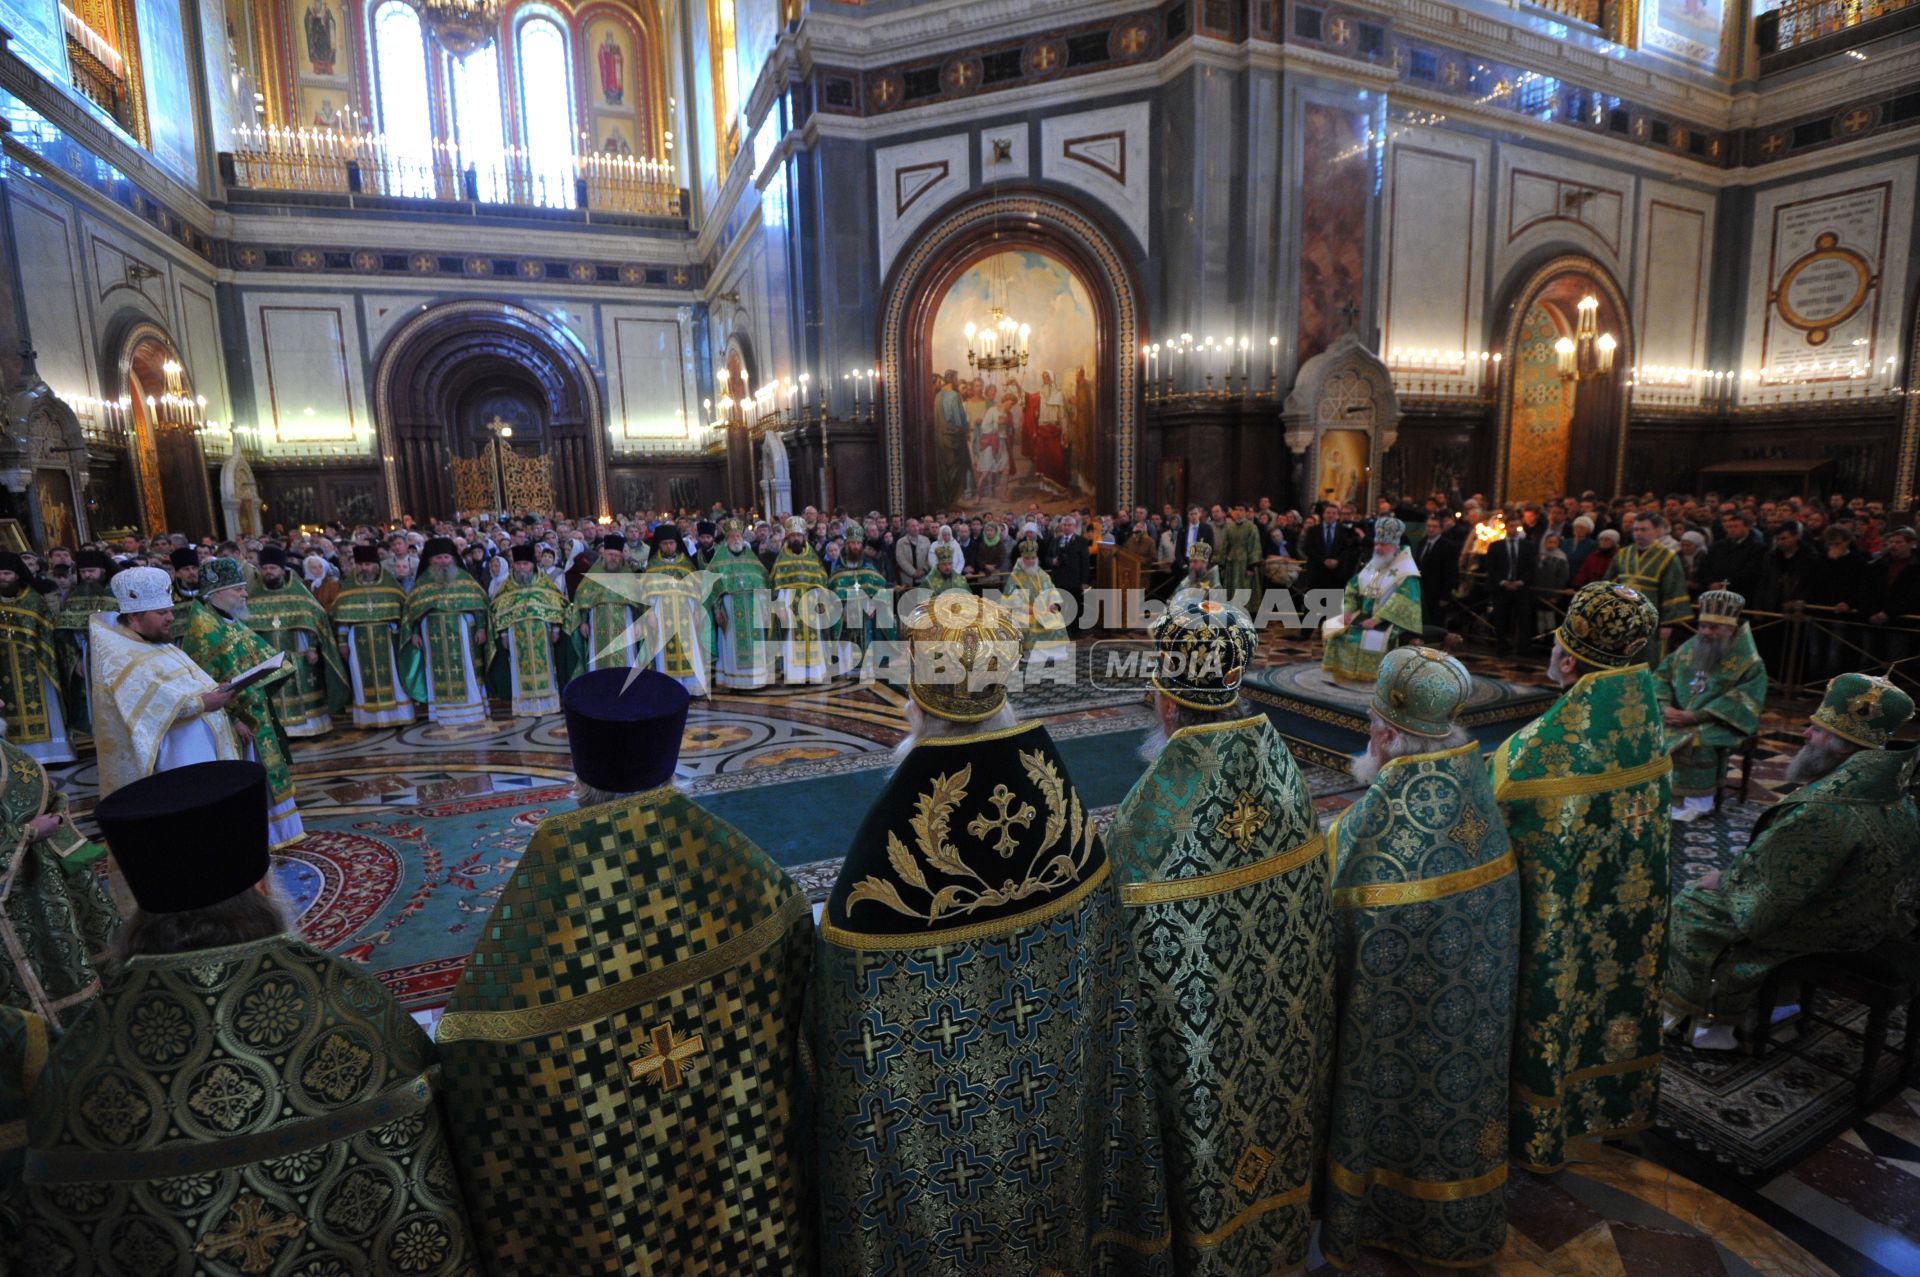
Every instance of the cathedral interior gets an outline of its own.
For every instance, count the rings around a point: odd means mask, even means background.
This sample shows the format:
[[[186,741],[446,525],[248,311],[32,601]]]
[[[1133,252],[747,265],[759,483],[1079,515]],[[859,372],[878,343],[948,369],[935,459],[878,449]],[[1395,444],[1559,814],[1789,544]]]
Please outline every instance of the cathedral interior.
[[[99,1273],[1199,1274],[1920,1275],[1920,824],[1914,821],[1911,698],[1920,687],[1920,217],[1920,2],[1839,0],[0,0],[0,716],[44,784],[1,812],[0,945],[18,974],[4,1000],[46,1023],[0,1039],[0,1276]],[[457,1155],[355,1233],[343,1196],[301,1182],[191,1098],[202,1174],[98,1201],[156,1166],[94,1116],[172,1104],[168,1068],[131,1092],[137,1032],[93,1092],[7,1082],[93,1049],[121,974],[104,954],[63,1001],[36,954],[106,948],[106,932],[58,941],[31,821],[57,809],[89,847],[114,843],[109,795],[165,768],[106,730],[99,632],[68,574],[96,553],[130,622],[130,571],[169,572],[176,643],[193,656],[195,614],[286,650],[315,699],[234,719],[304,832],[273,847],[269,877],[313,959],[284,979],[342,980],[424,1043],[401,1049]],[[459,1062],[538,981],[486,947],[529,915],[528,874],[591,814],[586,754],[572,691],[609,665],[652,666],[692,692],[665,785],[685,798],[605,836],[757,850],[702,891],[773,891],[797,968],[663,992],[646,946],[682,928],[617,865],[619,909],[592,914],[622,979],[574,1000],[655,997],[609,1063],[569,1036],[524,1067],[580,1076],[589,1139],[550,1166],[515,1145],[541,1122],[500,1065]],[[1384,671],[1410,646],[1470,678],[1451,719],[1516,849],[1521,946],[1483,982],[1392,985],[1377,951],[1440,941],[1385,922],[1342,958],[1354,900],[1423,901],[1343,876],[1351,846],[1479,848],[1478,817],[1434,827],[1369,752],[1395,724]],[[890,622],[808,629],[785,593],[886,600],[945,583],[1026,600],[1017,645],[1056,673],[1017,686],[892,844],[867,846],[952,704],[858,663]],[[1877,931],[1779,956],[1736,1031],[1677,996],[1692,905],[1808,809],[1872,867]],[[944,965],[992,921],[892,965],[869,916],[998,918],[1061,887],[1051,866],[992,888],[942,839],[977,839],[990,861],[1052,824],[1066,775],[1081,859],[1061,855],[1082,948],[1063,983],[1130,989],[1059,1059],[1027,1009],[944,991]],[[1212,586],[1255,620],[1226,697],[1286,763],[1295,812],[1246,790],[1205,819],[1142,814],[1212,703],[1135,676],[1127,646],[1162,653],[1181,599]],[[1187,912],[1170,868],[1196,828],[1275,848],[1269,915]],[[1517,742],[1561,724],[1544,768],[1619,734],[1668,798],[1575,786],[1555,836]],[[1658,614],[1631,648],[1650,688],[1562,712],[1614,615],[1583,610],[1608,587]],[[1532,977],[1603,1053],[1544,1099],[1523,1080]],[[791,1025],[782,1077],[721,1073],[731,1031],[674,1018],[700,995]],[[1833,721],[1855,757],[1907,758],[1883,797],[1809,800],[1803,745]],[[1325,931],[1324,1014],[1245,993],[1284,967],[1310,914]],[[1561,848],[1646,844],[1617,889],[1592,851],[1561,914],[1530,857]],[[713,596],[592,594],[620,542],[632,568],[686,561]],[[373,660],[333,598],[373,564],[395,599]],[[1012,1071],[974,1096],[964,1069],[909,1095],[907,1060],[971,1053]],[[737,611],[713,557],[739,536],[772,612]],[[1442,1025],[1466,987],[1520,1025],[1492,1043]],[[566,1253],[484,1220],[518,1212],[607,1244]],[[1085,1092],[1071,1130],[1027,1120],[1041,1083]],[[1493,1068],[1498,1113],[1456,1138],[1457,1095]],[[212,604],[230,569],[289,636]],[[1297,1121],[1276,1143],[1244,1096],[1285,1086]],[[1102,895],[1165,912],[1098,944]],[[433,612],[440,538],[476,604]],[[1616,929],[1583,959],[1555,948],[1589,907]],[[368,1147],[340,1142],[312,1183],[349,1183]],[[913,970],[935,992],[903,1011],[873,990]],[[303,595],[283,614],[259,592],[270,558]],[[1045,749],[995,754],[1012,721],[1044,725]],[[975,875],[919,910],[928,863]],[[92,890],[143,882],[70,853]],[[474,1187],[477,1165],[525,1180],[517,1199]],[[601,1158],[603,1191],[578,1192],[567,1157]],[[525,561],[550,602],[505,606]],[[1607,1011],[1572,1011],[1593,975],[1617,991]],[[1396,998],[1427,1028],[1385,1047]],[[763,668],[731,652],[752,624],[771,644]],[[253,1031],[228,1008],[192,1040]],[[42,619],[14,618],[14,561]],[[1723,994],[1736,940],[1704,958]],[[1734,632],[1726,665],[1686,645]],[[443,649],[435,615],[478,618]],[[1620,1103],[1582,1085],[1636,1075]],[[818,1127],[787,1133],[790,1090]],[[1228,953],[1235,926],[1274,956]],[[167,848],[188,879],[201,845]]]

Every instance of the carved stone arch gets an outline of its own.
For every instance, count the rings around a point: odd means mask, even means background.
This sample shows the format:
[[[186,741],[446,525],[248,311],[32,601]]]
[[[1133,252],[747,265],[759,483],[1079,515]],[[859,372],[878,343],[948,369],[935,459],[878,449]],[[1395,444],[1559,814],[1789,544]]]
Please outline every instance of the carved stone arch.
[[[260,535],[262,531],[261,506],[257,479],[243,448],[234,447],[222,467],[220,475],[220,500],[228,538],[233,539]]]
[[[906,514],[909,501],[927,501],[931,488],[932,449],[906,446],[930,433],[931,397],[907,398],[908,387],[918,396],[938,370],[928,366],[925,334],[949,284],[967,264],[997,249],[1031,249],[1062,262],[1087,290],[1097,316],[1096,362],[1099,403],[1113,422],[1112,440],[1106,442],[1094,504],[1099,509],[1131,508],[1137,483],[1140,394],[1141,291],[1126,249],[1129,239],[1082,206],[1054,190],[1014,189],[985,198],[963,197],[921,230],[893,262],[882,294],[886,300],[879,328],[885,421],[883,437],[889,512]]]
[[[575,515],[609,513],[604,413],[597,373],[587,352],[569,330],[530,310],[505,301],[475,300],[444,303],[416,314],[386,339],[377,358],[374,389],[375,424],[390,516],[445,516],[454,510],[449,457],[476,455],[488,440],[483,421],[488,403],[511,403],[520,409],[509,416],[516,452],[550,457],[558,508]]]
[[[84,500],[89,453],[77,415],[36,374],[23,381],[6,400],[6,413],[10,428],[0,452],[0,472],[8,488],[26,496],[34,544],[49,547],[59,544],[74,546],[91,536]]]
[[[167,425],[150,414],[145,399],[164,394],[166,361],[181,363],[183,393],[193,395],[192,371],[181,357],[179,345],[165,327],[137,309],[123,308],[105,328],[102,383],[108,390],[105,398],[127,398],[129,456],[142,521],[149,534],[165,530],[201,537],[215,532],[213,503],[204,454],[196,431]]]
[[[1379,476],[1384,458],[1397,442],[1402,411],[1388,366],[1351,331],[1301,365],[1281,410],[1285,442],[1294,455],[1305,458],[1309,502],[1320,499],[1324,436],[1331,430],[1359,431],[1366,434],[1366,477]]]
[[[1503,292],[1496,349],[1503,353],[1497,391],[1490,491],[1495,501],[1534,498],[1538,493],[1508,491],[1511,443],[1515,423],[1516,385],[1524,375],[1519,351],[1529,312],[1544,300],[1571,318],[1580,296],[1590,293],[1599,300],[1599,329],[1613,334],[1617,340],[1612,376],[1579,384],[1567,427],[1569,451],[1564,489],[1576,493],[1589,487],[1610,496],[1618,491],[1624,477],[1630,401],[1624,384],[1637,359],[1637,340],[1625,294],[1607,265],[1586,253],[1560,253],[1518,271]]]

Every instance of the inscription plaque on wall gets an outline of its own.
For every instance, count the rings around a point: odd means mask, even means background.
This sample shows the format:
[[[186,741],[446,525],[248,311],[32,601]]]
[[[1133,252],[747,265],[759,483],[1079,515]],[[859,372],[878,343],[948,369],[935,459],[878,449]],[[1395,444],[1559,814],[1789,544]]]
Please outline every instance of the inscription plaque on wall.
[[[1769,289],[1761,360],[1767,381],[1839,380],[1851,377],[1854,365],[1871,372],[1880,358],[1876,345],[1891,184],[1881,184],[1782,205],[1774,210],[1769,263]]]

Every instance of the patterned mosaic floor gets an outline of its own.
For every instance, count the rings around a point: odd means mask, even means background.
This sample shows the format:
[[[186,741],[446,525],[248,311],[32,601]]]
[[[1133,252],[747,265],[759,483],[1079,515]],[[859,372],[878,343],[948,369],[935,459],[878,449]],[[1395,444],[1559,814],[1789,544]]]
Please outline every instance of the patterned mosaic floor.
[[[1757,1185],[1736,1180],[1709,1158],[1653,1133],[1636,1138],[1630,1151],[1596,1147],[1577,1165],[1548,1180],[1518,1174],[1509,1190],[1513,1229],[1506,1252],[1483,1273],[1532,1277],[1739,1277],[1835,1273],[1842,1277],[1920,1277],[1920,1092],[1906,1090],[1770,1181]],[[402,902],[400,927],[363,920],[328,938],[365,962],[387,941],[430,922],[436,909],[479,920],[492,885],[464,843],[499,845],[525,834],[517,825],[571,778],[560,719],[513,720],[498,709],[495,721],[457,730],[424,724],[367,733],[345,730],[294,746],[302,810],[313,820],[401,847],[438,812],[460,814],[462,848],[431,847],[431,834],[418,839],[420,881],[437,884],[438,899]],[[694,706],[683,746],[682,779],[691,791],[719,803],[768,788],[878,771],[904,733],[904,700],[886,686],[841,685],[721,696]],[[1809,705],[1769,710],[1747,800],[1685,830],[1674,845],[1679,878],[1690,881],[1744,841],[1744,827],[1774,796]],[[1083,683],[1032,688],[1020,698],[1024,715],[1043,718],[1062,741],[1114,736],[1104,753],[1122,783],[1131,774],[1133,743],[1151,719],[1138,692],[1090,689]],[[1357,792],[1343,773],[1306,768],[1323,820],[1345,807]],[[55,775],[83,817],[96,795],[93,762],[87,758]],[[295,857],[286,868],[317,901],[350,885]],[[1519,682],[1541,682],[1538,669],[1521,662],[1472,659],[1475,672]],[[830,885],[836,861],[795,862],[793,875],[818,896]],[[1281,638],[1263,643],[1262,658],[1279,664],[1311,658],[1312,644]],[[1371,1252],[1357,1271],[1374,1274],[1441,1273]],[[429,963],[407,973],[423,1004],[447,978]],[[483,819],[488,810],[502,813],[498,830]],[[1332,1273],[1315,1253],[1311,1271]],[[1094,817],[1111,819],[1112,799]]]

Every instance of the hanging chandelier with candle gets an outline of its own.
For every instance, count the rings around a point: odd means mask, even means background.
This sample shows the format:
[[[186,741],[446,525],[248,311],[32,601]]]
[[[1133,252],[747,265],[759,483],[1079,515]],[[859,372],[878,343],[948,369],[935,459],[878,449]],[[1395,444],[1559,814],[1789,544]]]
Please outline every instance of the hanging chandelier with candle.
[[[416,0],[422,19],[439,43],[455,58],[460,59],[493,43],[500,18],[500,0]]]
[[[968,320],[963,329],[969,366],[979,372],[1009,371],[1025,367],[1029,359],[1030,326],[1019,321],[1007,313],[1007,252],[995,255],[989,297],[991,318],[984,326]]]
[[[1576,382],[1611,375],[1618,340],[1609,332],[1600,332],[1598,326],[1598,298],[1587,294],[1577,305],[1576,334],[1572,337],[1561,337],[1555,344],[1559,373],[1563,380]]]

